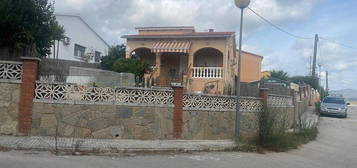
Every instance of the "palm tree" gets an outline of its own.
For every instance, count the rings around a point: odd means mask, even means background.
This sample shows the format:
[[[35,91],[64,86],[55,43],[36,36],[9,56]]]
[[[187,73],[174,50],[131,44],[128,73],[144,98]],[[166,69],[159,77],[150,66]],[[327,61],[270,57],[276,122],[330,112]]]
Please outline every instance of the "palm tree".
[[[284,70],[273,70],[272,72],[271,70],[270,76],[271,78],[275,78],[286,81],[290,78],[289,77],[288,73],[283,71]]]

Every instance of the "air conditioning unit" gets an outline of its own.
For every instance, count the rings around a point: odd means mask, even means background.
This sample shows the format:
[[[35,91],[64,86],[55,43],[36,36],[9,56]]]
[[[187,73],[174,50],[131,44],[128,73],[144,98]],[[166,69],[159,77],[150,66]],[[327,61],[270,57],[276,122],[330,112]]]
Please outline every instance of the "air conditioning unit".
[[[69,45],[70,43],[70,38],[69,37],[65,37],[63,40],[63,44],[65,45]]]

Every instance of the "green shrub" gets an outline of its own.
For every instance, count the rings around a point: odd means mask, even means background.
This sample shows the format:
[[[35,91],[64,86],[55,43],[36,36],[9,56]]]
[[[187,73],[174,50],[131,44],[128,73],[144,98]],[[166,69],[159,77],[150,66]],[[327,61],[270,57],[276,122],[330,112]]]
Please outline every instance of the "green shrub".
[[[320,112],[321,110],[321,102],[319,101],[315,103],[315,106],[316,112]]]
[[[318,129],[316,127],[310,128],[300,128],[298,132],[287,132],[287,128],[285,123],[285,119],[279,120],[277,118],[278,112],[271,109],[268,109],[268,110],[261,112],[259,116],[259,133],[256,144],[258,149],[280,152],[298,148],[300,145],[305,144],[310,141],[315,139],[318,133]],[[250,143],[254,145],[254,142]]]
[[[150,65],[146,63],[136,59],[128,58],[120,58],[114,63],[113,67],[113,71],[120,72],[131,73],[135,74],[135,76],[142,78],[146,70],[147,71],[150,67]]]

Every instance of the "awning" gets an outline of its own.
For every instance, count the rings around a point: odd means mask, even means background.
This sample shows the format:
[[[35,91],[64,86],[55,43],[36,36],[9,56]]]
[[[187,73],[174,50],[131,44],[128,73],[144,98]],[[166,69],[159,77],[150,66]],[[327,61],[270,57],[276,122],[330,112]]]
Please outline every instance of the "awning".
[[[189,41],[159,41],[161,42],[156,42],[151,49],[151,50],[153,53],[168,52],[174,52],[185,53],[189,53],[189,51],[191,47],[192,43]]]

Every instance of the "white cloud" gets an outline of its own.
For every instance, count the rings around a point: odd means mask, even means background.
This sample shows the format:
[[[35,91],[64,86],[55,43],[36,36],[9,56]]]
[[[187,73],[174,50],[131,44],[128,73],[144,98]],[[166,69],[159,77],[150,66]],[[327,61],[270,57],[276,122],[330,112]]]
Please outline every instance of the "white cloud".
[[[210,28],[214,28],[218,31],[238,31],[239,21],[239,9],[236,8],[233,0],[56,0],[56,12],[78,13],[101,35],[110,43],[113,44],[124,42],[120,39],[120,35],[136,33],[134,27],[141,26],[159,26],[190,25],[195,26],[198,31],[205,31]],[[264,69],[282,69],[287,71],[292,75],[306,75],[309,71],[310,58],[313,52],[313,42],[310,40],[305,41],[296,41],[292,46],[288,47],[283,51],[263,44],[251,45],[244,45],[243,49],[258,53],[264,56]],[[357,54],[357,52],[351,50],[347,50],[336,44],[320,40],[318,63],[323,64],[323,70],[330,70],[331,86],[337,88],[350,87],[357,82],[355,78],[355,72],[357,72],[357,58],[351,57]],[[289,23],[299,23],[304,21],[322,0],[252,0],[251,8],[269,20],[278,25],[283,25]],[[245,39],[251,39],[255,33],[269,26],[248,10],[245,10]]]
[[[56,12],[69,12],[78,13],[82,16],[101,34],[109,41],[122,41],[117,37],[113,37],[111,33],[103,30],[111,30],[115,31],[119,29],[124,34],[133,33],[135,26],[163,26],[186,25],[195,25],[197,29],[203,31],[213,27],[219,31],[237,31],[239,23],[239,9],[235,8],[233,0],[56,0]],[[306,17],[314,5],[319,0],[256,0],[252,2],[251,7],[272,21],[278,23],[286,21],[298,20]],[[264,24],[255,16],[250,12],[246,10],[247,16],[245,22],[245,33],[251,33],[261,28]],[[104,24],[107,29],[102,29]]]

